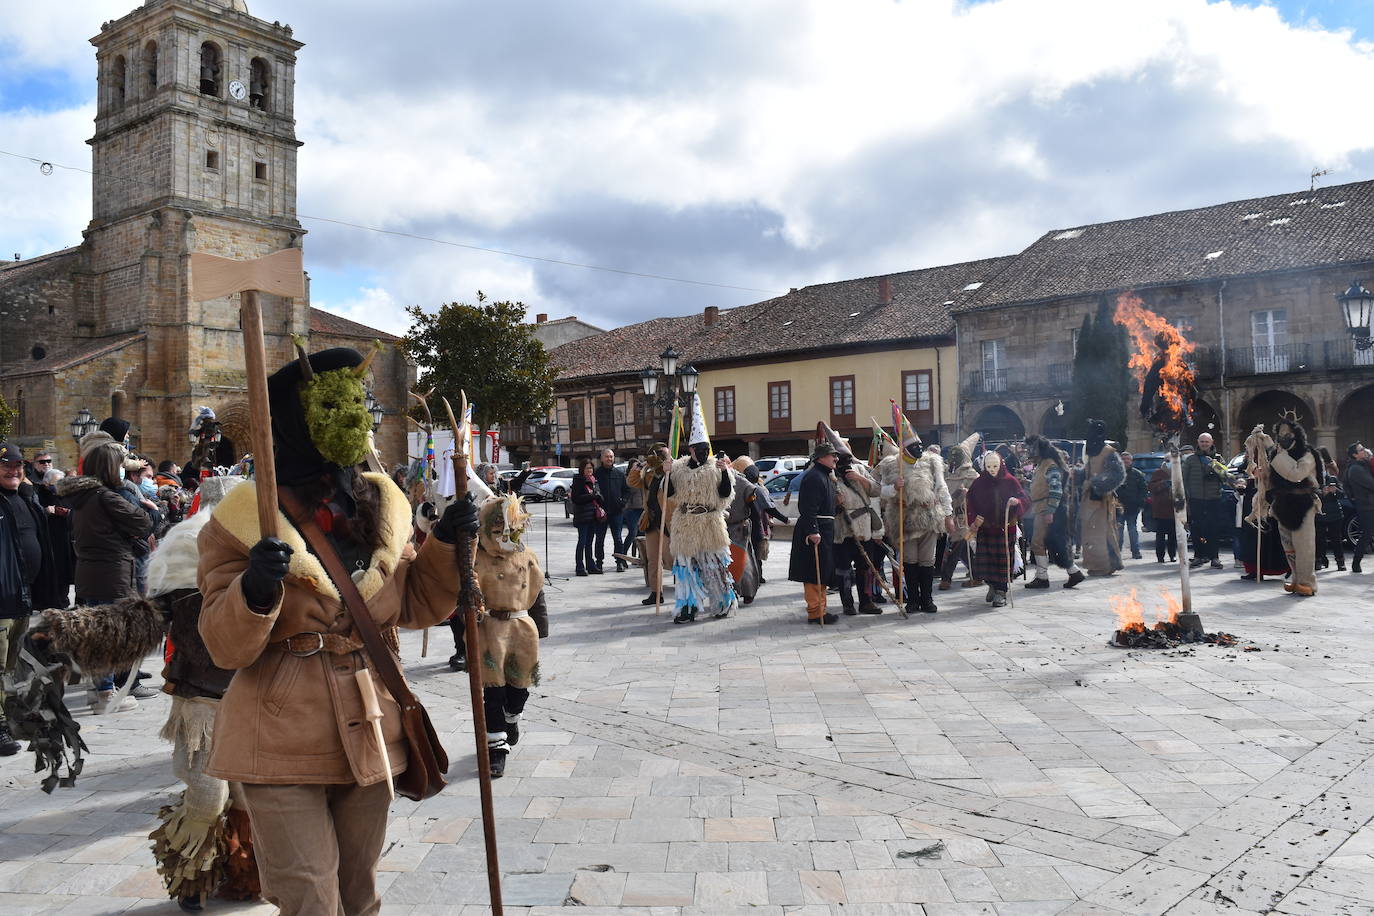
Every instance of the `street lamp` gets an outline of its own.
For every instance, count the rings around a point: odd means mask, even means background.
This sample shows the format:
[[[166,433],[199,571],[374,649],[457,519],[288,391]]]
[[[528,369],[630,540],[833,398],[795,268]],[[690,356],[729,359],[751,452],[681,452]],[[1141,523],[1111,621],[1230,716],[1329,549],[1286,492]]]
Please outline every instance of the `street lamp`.
[[[672,377],[676,374],[677,366],[680,356],[670,344],[660,356],[662,363],[662,371],[664,376]]]
[[[679,395],[693,396],[697,389],[699,373],[693,366],[686,366],[679,371],[678,366],[681,356],[670,344],[661,355],[662,373],[649,366],[638,373],[643,393],[661,413],[669,415],[680,400]]]
[[[680,372],[681,386],[684,393],[693,394],[696,392],[699,373],[692,366],[688,366]]]
[[[371,417],[372,425],[372,430],[375,434],[380,427],[384,414],[384,409],[381,405],[375,398],[370,389],[365,394],[365,405],[367,410]]]
[[[1371,313],[1374,309],[1374,296],[1357,281],[1353,281],[1346,292],[1336,297],[1342,308],[1347,328],[1353,339],[1356,350],[1369,350],[1374,343],[1371,339]]]
[[[69,430],[77,443],[98,426],[88,408],[83,407],[69,425]]]

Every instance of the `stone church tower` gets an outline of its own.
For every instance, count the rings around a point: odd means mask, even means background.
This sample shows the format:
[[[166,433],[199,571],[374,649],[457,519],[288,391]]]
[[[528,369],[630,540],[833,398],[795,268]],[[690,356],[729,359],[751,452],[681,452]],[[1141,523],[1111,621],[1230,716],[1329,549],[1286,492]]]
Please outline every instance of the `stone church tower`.
[[[302,46],[288,26],[254,18],[242,0],[147,0],[139,9],[104,25],[91,41],[96,49],[99,88],[93,138],[93,216],[80,247],[0,266],[0,315],[21,333],[7,333],[0,347],[0,393],[22,412],[17,438],[24,444],[55,446],[71,464],[70,420],[84,406],[98,419],[114,412],[131,421],[139,453],[184,461],[189,451],[186,433],[197,405],[208,405],[233,425],[246,423],[244,364],[236,296],[198,303],[191,298],[190,253],[199,251],[243,260],[301,244],[304,233],[296,217],[297,161],[294,110],[295,55]],[[291,358],[290,334],[313,335],[312,349],[394,337],[310,308],[308,301],[261,296],[269,367]],[[391,414],[377,435],[387,461],[403,460],[405,390],[414,370],[390,348],[375,363],[374,393]]]

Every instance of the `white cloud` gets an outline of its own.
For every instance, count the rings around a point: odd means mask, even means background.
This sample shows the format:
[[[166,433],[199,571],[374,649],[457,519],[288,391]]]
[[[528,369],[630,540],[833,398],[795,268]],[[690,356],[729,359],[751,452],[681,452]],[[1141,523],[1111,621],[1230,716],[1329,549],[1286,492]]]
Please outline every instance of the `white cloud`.
[[[1016,251],[1048,229],[1300,188],[1311,165],[1336,166],[1332,181],[1361,180],[1374,160],[1374,124],[1358,117],[1374,78],[1374,51],[1343,33],[1287,23],[1270,7],[1198,0],[1001,0],[969,6],[955,0],[891,3],[886,0],[638,3],[622,0],[495,4],[405,0],[380,17],[374,0],[300,6],[252,0],[253,13],[271,19],[289,14],[302,41],[297,89],[301,211],[549,257],[770,289]],[[307,256],[324,271],[366,270],[370,280],[332,306],[356,318],[395,331],[403,305],[471,298],[476,288],[554,314],[574,314],[606,325],[763,297],[576,271],[308,223]],[[88,35],[132,2],[88,2],[82,9],[27,3],[22,19],[0,27],[25,60],[89,70]],[[27,238],[75,240],[89,210],[34,194],[17,197]],[[49,137],[34,120],[23,140],[70,154],[91,128],[88,108],[58,115]],[[0,162],[0,190],[19,189],[9,165]],[[11,141],[13,117],[0,114],[0,135]]]

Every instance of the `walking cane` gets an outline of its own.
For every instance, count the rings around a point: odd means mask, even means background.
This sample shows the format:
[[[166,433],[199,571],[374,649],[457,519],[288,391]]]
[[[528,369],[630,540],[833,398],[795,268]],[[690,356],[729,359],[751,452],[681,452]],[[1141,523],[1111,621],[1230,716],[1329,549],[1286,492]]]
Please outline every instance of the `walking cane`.
[[[1007,557],[1007,595],[1010,606],[1014,609],[1014,591],[1011,587],[1013,564],[1013,551],[1020,549],[1015,541],[1009,539]],[[1010,514],[1011,502],[1017,498],[1011,497],[1007,502],[1004,508],[1004,532],[1015,531],[1011,523]]]
[[[908,616],[902,604],[889,584],[883,579],[870,558],[866,549],[860,544],[859,552],[868,568],[869,571],[885,592],[896,604],[900,615],[904,618]]]
[[[481,649],[478,628],[478,615],[482,613],[484,600],[474,569],[475,540],[464,531],[459,533],[454,549],[460,584],[458,611],[463,615],[466,646],[469,658],[468,671],[477,762],[491,912],[495,916],[502,916],[503,912],[489,756],[486,740],[487,731],[481,679]],[[468,457],[464,450],[464,435],[448,401],[445,397],[443,401],[454,433],[454,452],[455,500],[465,499],[468,491]],[[464,418],[467,414],[467,400],[464,392],[461,404]]]
[[[811,547],[811,551],[816,559],[816,588],[820,588],[820,625],[826,625],[826,586],[820,579],[820,541],[816,541]]]

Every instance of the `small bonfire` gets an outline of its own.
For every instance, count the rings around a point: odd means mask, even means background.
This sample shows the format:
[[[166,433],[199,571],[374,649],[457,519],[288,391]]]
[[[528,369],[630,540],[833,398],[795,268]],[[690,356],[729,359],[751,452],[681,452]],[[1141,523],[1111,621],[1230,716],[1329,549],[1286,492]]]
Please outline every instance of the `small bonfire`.
[[[1110,596],[1109,601],[1117,619],[1117,627],[1109,645],[1118,648],[1149,649],[1170,649],[1185,643],[1204,643],[1227,647],[1236,645],[1237,639],[1232,634],[1221,632],[1211,633],[1203,632],[1199,622],[1192,626],[1180,622],[1181,605],[1165,587],[1158,590],[1164,602],[1156,608],[1156,619],[1152,626],[1146,624],[1144,608],[1134,587],[1125,595]],[[1196,615],[1188,615],[1184,621],[1197,621]]]

